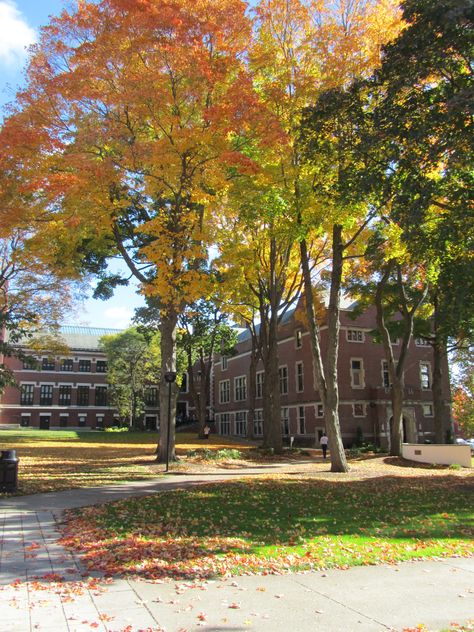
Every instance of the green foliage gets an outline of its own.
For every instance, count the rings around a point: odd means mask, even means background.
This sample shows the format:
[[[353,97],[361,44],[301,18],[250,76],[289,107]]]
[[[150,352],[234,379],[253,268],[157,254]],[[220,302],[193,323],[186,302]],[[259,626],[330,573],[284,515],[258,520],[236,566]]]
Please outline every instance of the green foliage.
[[[188,451],[188,456],[190,457],[208,461],[234,460],[238,460],[242,458],[242,454],[239,450],[235,449],[227,448],[219,450],[214,450],[207,448],[199,449]]]
[[[127,421],[133,428],[139,423],[145,408],[146,391],[147,387],[156,387],[160,379],[161,360],[159,343],[161,338],[156,332],[148,341],[146,336],[135,328],[130,328],[120,333],[102,337],[99,344],[107,356],[108,364],[107,381],[109,385],[109,393],[110,401],[117,409],[121,418]]]

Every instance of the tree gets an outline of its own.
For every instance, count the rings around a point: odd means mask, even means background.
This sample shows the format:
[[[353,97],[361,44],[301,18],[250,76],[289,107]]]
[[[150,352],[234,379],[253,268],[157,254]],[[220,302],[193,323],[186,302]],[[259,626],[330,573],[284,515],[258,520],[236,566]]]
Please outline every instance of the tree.
[[[455,379],[455,386],[453,400],[453,413],[454,419],[463,435],[470,437],[474,436],[474,361],[472,349],[469,351],[465,350],[456,354],[456,363],[458,370],[458,374]]]
[[[178,341],[179,347],[186,353],[189,389],[197,415],[199,426],[199,436],[204,439],[204,429],[208,416],[207,409],[210,390],[214,354],[218,351],[223,354],[230,354],[234,348],[237,338],[236,330],[228,324],[227,317],[219,308],[216,303],[210,300],[201,300],[190,306],[179,316],[179,323],[180,331]]]
[[[58,350],[65,351],[58,336],[59,324],[66,314],[73,309],[74,301],[81,295],[83,287],[80,282],[63,278],[29,248],[29,236],[26,230],[4,231],[5,237],[0,238],[0,357],[0,394],[7,385],[15,384],[14,375],[4,362],[4,357],[17,357],[23,360],[28,355],[27,346],[32,350],[52,352]]]
[[[108,363],[107,380],[109,387],[110,404],[116,407],[121,418],[127,419],[130,427],[136,428],[142,426],[142,419],[145,408],[147,388],[159,381],[161,369],[159,334],[155,333],[148,339],[133,326],[117,334],[103,336],[100,340],[100,347],[106,354]]]
[[[245,124],[247,110],[254,103],[243,65],[243,55],[251,27],[242,0],[171,1],[103,0],[99,3],[81,2],[75,11],[65,11],[43,30],[39,44],[35,47],[27,72],[29,83],[1,132],[10,173],[20,174],[20,182],[10,180],[7,193],[21,188],[22,212],[40,219],[54,259],[65,258],[71,266],[99,271],[105,293],[127,280],[104,273],[104,261],[111,256],[120,256],[140,283],[144,293],[159,300],[163,373],[176,371],[176,337],[178,316],[186,305],[208,294],[202,265],[207,256],[210,215],[216,192],[224,185],[228,166],[244,159],[232,140]],[[171,402],[172,436],[168,442],[167,428],[162,430],[158,459],[165,461],[168,443],[174,459],[174,429],[177,388],[173,387]],[[160,411],[166,417],[168,409],[168,388],[163,380],[160,385]]]
[[[472,192],[473,186],[472,166],[474,154],[472,106],[474,47],[474,10],[471,0],[408,0],[402,3],[403,17],[407,26],[396,40],[385,48],[382,67],[372,80],[373,91],[382,95],[376,112],[377,128],[385,143],[387,170],[383,177],[392,194],[390,217],[401,227],[405,244],[412,257],[426,262],[430,286],[429,299],[432,305],[432,330],[424,333],[432,345],[434,354],[433,392],[436,441],[442,444],[451,429],[447,404],[442,397],[442,384],[447,349],[472,335],[474,320],[473,288],[474,264],[471,255],[474,245]]]

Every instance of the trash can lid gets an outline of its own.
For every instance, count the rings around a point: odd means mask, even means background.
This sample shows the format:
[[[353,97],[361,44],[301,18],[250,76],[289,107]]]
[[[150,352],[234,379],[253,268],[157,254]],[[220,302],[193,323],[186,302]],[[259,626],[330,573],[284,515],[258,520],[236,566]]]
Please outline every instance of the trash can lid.
[[[2,450],[1,453],[1,459],[7,460],[10,459],[15,459],[16,457],[16,450],[10,449],[12,450]]]

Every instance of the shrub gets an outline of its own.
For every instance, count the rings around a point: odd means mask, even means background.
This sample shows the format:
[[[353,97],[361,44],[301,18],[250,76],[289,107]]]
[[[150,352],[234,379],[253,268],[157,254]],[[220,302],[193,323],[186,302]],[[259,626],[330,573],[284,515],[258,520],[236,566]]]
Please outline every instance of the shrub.
[[[219,460],[234,460],[242,458],[242,455],[240,451],[236,449],[232,449],[228,448],[219,450],[214,450],[207,448],[203,448],[205,449],[200,449],[188,451],[188,457],[192,457],[204,460],[218,461]]]

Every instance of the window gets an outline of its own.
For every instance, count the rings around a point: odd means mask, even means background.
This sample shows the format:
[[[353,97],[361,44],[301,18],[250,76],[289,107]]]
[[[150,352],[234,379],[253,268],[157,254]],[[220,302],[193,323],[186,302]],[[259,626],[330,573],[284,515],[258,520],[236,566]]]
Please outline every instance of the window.
[[[265,372],[261,371],[256,373],[256,398],[262,398],[263,396],[264,380],[264,373]]]
[[[96,372],[99,373],[106,373],[108,368],[107,361],[101,360],[97,360],[96,363]]]
[[[431,374],[430,363],[426,362],[420,362],[420,371],[421,389],[431,389]]]
[[[145,405],[148,406],[152,407],[156,407],[158,402],[158,391],[157,387],[147,387],[145,390]]]
[[[433,415],[433,408],[432,404],[423,404],[423,415],[426,417],[432,417]]]
[[[68,414],[60,414],[59,421],[60,428],[61,427],[66,427],[68,426],[68,422],[69,416]]]
[[[91,372],[91,362],[90,360],[80,359],[79,361],[78,368],[79,372]]]
[[[52,405],[53,401],[53,385],[41,385],[40,388],[40,405],[48,405],[48,406]]]
[[[390,378],[388,361],[384,360],[382,362],[382,383],[383,387],[387,388],[391,388],[391,383]]]
[[[182,378],[180,390],[180,392],[185,393],[189,392],[188,391],[188,375],[187,373],[183,373]]]
[[[296,391],[299,392],[303,392],[304,388],[304,379],[303,366],[303,362],[297,362],[296,365]]]
[[[353,406],[353,413],[354,417],[365,417],[366,415],[366,411],[365,404],[361,403],[354,403]]]
[[[81,428],[82,427],[86,426],[87,419],[87,415],[80,414],[79,416],[78,414],[78,424]]]
[[[316,411],[316,416],[317,418],[321,418],[324,417],[324,407],[322,403],[319,403],[315,405]]]
[[[282,407],[281,410],[281,424],[282,432],[283,436],[288,436],[289,434],[289,408],[287,407]]]
[[[247,397],[246,376],[242,376],[234,378],[234,397],[235,401],[244,401]]]
[[[59,405],[67,406],[71,405],[71,399],[72,387],[69,385],[63,385],[59,387]]]
[[[230,381],[228,378],[227,380],[223,380],[219,382],[219,403],[223,404],[224,403],[229,403],[230,401]]]
[[[364,385],[363,363],[362,359],[351,359],[351,386],[354,388],[363,388]]]
[[[263,434],[263,409],[259,409],[254,411],[254,435],[257,436],[262,436]]]
[[[96,415],[96,427],[99,428],[103,428],[104,426],[104,415]]]
[[[38,366],[38,364],[37,359],[31,356],[27,356],[23,358],[23,369],[32,370],[37,370]]]
[[[430,346],[430,343],[428,339],[424,338],[415,338],[415,345],[419,347],[428,346]]]
[[[227,356],[222,356],[221,359],[221,369],[223,370],[227,370],[228,368],[228,360]]]
[[[221,413],[220,416],[220,434],[223,435],[230,435],[230,415],[227,413]]]
[[[390,335],[390,341],[392,345],[398,345],[399,343],[399,338],[395,335]]]
[[[280,394],[287,394],[288,392],[288,368],[285,366],[281,366],[283,367],[279,367],[279,384]]]
[[[299,406],[298,409],[298,430],[299,434],[303,435],[306,433],[305,426],[305,407],[303,406]]]
[[[54,371],[55,369],[55,362],[53,358],[42,357],[42,362],[41,369],[44,371]]]
[[[236,423],[236,435],[241,436],[247,436],[247,413],[248,412],[244,411],[237,412],[235,417]]]
[[[60,371],[65,372],[72,372],[73,370],[73,359],[71,358],[65,358],[61,360],[60,365]]]
[[[302,331],[303,330],[299,329],[295,331],[295,347],[298,349],[302,348]]]
[[[364,342],[364,334],[363,330],[359,329],[348,329],[346,332],[346,337],[348,341],[353,342]]]
[[[34,384],[22,384],[20,388],[20,405],[33,405],[34,397]]]
[[[77,405],[80,406],[88,406],[89,404],[89,386],[78,386],[77,391]]]
[[[106,406],[107,404],[107,387],[103,386],[96,386],[95,391],[95,405],[98,406]]]

